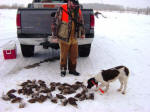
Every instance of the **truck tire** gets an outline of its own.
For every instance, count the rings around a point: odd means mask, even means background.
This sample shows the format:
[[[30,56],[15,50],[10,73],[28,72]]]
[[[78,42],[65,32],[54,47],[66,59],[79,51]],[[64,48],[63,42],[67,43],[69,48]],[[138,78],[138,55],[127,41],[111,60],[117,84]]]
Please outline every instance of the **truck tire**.
[[[34,45],[25,45],[21,44],[21,48],[22,54],[24,57],[30,57],[34,56]]]
[[[90,53],[91,45],[92,44],[87,44],[85,45],[79,45],[78,50],[80,58],[81,57],[88,57]]]

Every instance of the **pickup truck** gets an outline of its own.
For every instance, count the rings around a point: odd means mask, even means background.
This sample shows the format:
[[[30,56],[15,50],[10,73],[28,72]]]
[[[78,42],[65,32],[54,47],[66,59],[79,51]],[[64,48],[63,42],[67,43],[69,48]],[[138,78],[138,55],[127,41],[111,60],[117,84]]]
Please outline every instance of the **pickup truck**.
[[[20,43],[21,50],[24,57],[29,57],[34,56],[34,50],[35,46],[39,46],[40,45],[44,47],[42,48],[46,48],[50,47],[58,49],[59,47],[58,43],[53,43],[49,41],[51,37],[52,33],[51,32],[51,28],[52,16],[57,10],[59,6],[66,3],[66,1],[64,0],[33,0],[33,2],[29,4],[27,8],[19,8],[17,11],[16,21],[17,27],[17,36]],[[79,56],[82,57],[88,57],[90,53],[91,45],[94,38],[94,14],[93,9],[84,9],[81,4],[82,15],[83,13],[85,32],[86,32],[85,39],[78,39],[78,45]]]

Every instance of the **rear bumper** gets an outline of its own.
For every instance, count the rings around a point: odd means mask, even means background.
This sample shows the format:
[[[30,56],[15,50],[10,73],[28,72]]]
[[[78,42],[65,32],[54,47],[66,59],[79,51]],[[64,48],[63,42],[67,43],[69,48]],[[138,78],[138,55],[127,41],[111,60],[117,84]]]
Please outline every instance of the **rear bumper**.
[[[20,44],[27,45],[36,45],[37,46],[46,41],[46,38],[18,38],[20,43]],[[78,41],[78,45],[91,44],[94,38],[87,38],[83,39],[79,38]]]

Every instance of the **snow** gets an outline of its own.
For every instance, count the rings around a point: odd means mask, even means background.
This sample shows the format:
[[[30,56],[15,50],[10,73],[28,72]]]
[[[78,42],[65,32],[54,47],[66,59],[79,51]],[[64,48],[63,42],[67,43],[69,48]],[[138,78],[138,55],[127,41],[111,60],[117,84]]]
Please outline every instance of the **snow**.
[[[49,100],[41,104],[40,103],[30,104],[28,102],[26,107],[22,109],[18,109],[18,104],[12,104],[9,102],[4,101],[0,98],[0,112],[60,112],[98,112],[96,111],[105,112],[149,112],[150,110],[150,86],[149,88],[150,82],[150,60],[149,62],[150,52],[149,46],[150,38],[150,16],[133,14],[129,13],[109,12],[103,12],[103,14],[108,17],[106,18],[99,16],[99,19],[96,18],[95,25],[95,37],[92,46],[90,56],[86,58],[78,58],[78,62],[77,69],[81,74],[81,76],[77,77],[67,74],[67,77],[61,77],[59,73],[59,59],[51,62],[43,62],[39,66],[28,69],[23,68],[32,64],[37,63],[48,58],[58,57],[59,51],[54,50],[50,49],[43,49],[39,45],[35,50],[35,57],[25,58],[22,56],[19,44],[16,33],[16,10],[0,10],[0,66],[0,97],[4,91],[4,93],[11,89],[19,89],[18,84],[25,81],[29,79],[44,80],[47,84],[53,81],[58,82],[66,82],[71,84],[77,81],[83,81],[85,85],[88,78],[90,78],[101,70],[111,68],[120,65],[124,65],[128,67],[130,71],[130,74],[127,89],[127,93],[124,95],[117,91],[120,85],[119,81],[114,82],[110,84],[110,89],[104,95],[100,95],[100,93],[94,91],[94,88],[89,91],[96,93],[95,94],[95,101],[89,100],[81,102],[78,102],[78,109],[70,105],[64,107],[59,104],[52,104]],[[3,45],[12,40],[16,41],[17,47],[17,59],[9,60],[4,60],[2,51]],[[24,99],[28,99],[25,96]]]

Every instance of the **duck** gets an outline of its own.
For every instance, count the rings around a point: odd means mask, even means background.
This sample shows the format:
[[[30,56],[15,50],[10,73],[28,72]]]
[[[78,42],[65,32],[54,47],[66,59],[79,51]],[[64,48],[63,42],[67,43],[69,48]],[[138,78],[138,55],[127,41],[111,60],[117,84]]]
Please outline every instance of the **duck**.
[[[68,99],[68,103],[73,106],[77,107],[77,105],[76,101],[78,101],[78,100],[72,97],[69,97]]]
[[[59,99],[63,99],[67,97],[64,97],[64,96],[60,94],[56,94],[56,97]]]
[[[24,108],[26,105],[26,103],[22,102],[19,103],[19,108]]]
[[[22,101],[22,98],[21,97],[17,97],[15,98],[10,102],[13,103],[18,103]]]

